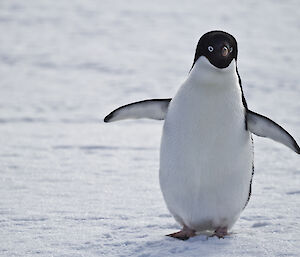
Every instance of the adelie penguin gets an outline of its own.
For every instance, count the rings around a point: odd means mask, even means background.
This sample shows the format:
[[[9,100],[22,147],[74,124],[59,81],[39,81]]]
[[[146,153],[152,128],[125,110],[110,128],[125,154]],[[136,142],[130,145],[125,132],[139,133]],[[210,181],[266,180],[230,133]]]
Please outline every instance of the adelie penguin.
[[[162,193],[168,209],[175,219],[182,227],[181,231],[168,235],[175,238],[185,240],[196,235],[196,232],[208,230],[220,238],[226,236],[247,204],[251,194],[251,186],[254,170],[252,133],[261,137],[267,137],[285,145],[300,155],[300,148],[292,136],[283,128],[269,118],[249,110],[243,92],[241,82],[237,67],[237,56],[238,52],[237,43],[234,37],[226,32],[218,31],[212,31],[203,35],[198,42],[192,67],[186,80],[172,99],[153,99],[132,103],[118,108],[105,117],[104,122],[111,122],[124,119],[147,118],[161,120],[165,120],[161,142],[159,179]]]

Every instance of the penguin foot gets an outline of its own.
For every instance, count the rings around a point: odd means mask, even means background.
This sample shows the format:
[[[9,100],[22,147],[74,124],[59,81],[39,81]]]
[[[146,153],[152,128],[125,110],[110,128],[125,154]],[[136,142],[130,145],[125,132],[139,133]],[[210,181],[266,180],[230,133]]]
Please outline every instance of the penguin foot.
[[[195,230],[193,230],[189,228],[186,226],[184,226],[183,229],[177,232],[171,234],[165,235],[167,236],[175,238],[181,240],[187,240],[191,237],[194,237],[196,235]]]
[[[212,233],[211,237],[217,236],[220,240],[220,238],[224,238],[227,234],[228,235],[227,227],[221,227],[217,228],[213,234]]]

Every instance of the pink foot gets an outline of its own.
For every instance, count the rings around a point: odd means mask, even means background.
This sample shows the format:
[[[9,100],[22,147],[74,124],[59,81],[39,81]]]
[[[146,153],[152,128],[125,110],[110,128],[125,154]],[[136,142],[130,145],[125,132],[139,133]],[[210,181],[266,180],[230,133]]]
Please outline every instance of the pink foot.
[[[193,230],[189,228],[186,226],[185,225],[181,231],[166,235],[167,236],[179,239],[180,240],[187,240],[191,237],[194,237],[196,235],[195,230]]]
[[[217,228],[211,237],[216,236],[220,239],[220,238],[224,238],[227,234],[228,235],[227,227],[221,227]]]

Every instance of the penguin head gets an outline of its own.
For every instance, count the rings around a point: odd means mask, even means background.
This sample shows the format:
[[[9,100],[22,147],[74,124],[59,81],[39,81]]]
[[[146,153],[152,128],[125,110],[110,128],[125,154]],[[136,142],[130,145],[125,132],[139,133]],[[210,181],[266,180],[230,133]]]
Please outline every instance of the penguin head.
[[[201,37],[198,42],[192,67],[193,68],[197,60],[202,56],[206,57],[210,63],[214,66],[219,69],[223,69],[229,66],[233,59],[237,60],[237,55],[238,51],[237,47],[237,43],[234,37],[228,33],[221,31],[212,31],[208,32]]]

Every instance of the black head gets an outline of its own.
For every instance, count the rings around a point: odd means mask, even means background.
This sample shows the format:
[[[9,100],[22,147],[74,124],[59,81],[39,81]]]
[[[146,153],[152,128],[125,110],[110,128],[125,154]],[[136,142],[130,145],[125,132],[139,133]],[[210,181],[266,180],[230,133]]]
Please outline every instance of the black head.
[[[204,56],[208,59],[211,64],[218,68],[222,69],[228,67],[232,60],[237,58],[237,43],[234,37],[226,32],[220,31],[212,31],[205,34],[200,38],[196,49],[195,56],[192,68],[199,57]]]

